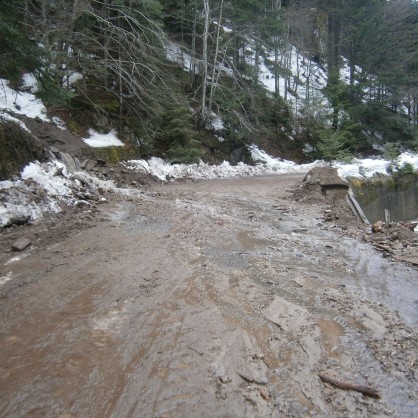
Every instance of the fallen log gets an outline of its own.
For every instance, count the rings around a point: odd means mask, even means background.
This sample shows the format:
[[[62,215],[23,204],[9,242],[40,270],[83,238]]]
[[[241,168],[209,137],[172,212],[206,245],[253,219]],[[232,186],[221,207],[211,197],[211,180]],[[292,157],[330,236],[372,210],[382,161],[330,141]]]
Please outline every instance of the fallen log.
[[[368,386],[355,384],[356,383],[347,382],[334,377],[325,372],[319,372],[318,375],[323,382],[328,383],[340,389],[347,390],[353,390],[361,393],[367,396],[374,398],[380,398],[380,395],[378,391]]]

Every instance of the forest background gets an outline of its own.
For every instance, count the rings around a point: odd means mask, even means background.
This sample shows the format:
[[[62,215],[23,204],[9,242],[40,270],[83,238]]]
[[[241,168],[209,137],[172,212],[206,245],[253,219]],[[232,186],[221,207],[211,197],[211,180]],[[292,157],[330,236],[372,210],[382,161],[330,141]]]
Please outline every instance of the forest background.
[[[250,161],[247,144],[257,144],[274,155],[292,159],[299,162],[319,158],[342,159],[379,153],[392,158],[405,149],[418,150],[418,2],[411,0],[72,0],[0,0],[0,76],[16,87],[21,86],[23,74],[32,73],[38,82],[37,94],[47,106],[49,114],[61,117],[72,132],[82,135],[92,127],[102,133],[115,129],[126,144],[121,158],[159,156],[173,162],[218,161]]]

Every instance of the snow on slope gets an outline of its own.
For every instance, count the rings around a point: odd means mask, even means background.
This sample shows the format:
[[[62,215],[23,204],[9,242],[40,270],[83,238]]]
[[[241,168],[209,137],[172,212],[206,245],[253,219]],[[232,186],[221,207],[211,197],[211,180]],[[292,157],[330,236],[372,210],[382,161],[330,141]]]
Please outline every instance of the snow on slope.
[[[8,111],[14,112],[16,114],[25,115],[31,118],[35,118],[37,117],[44,121],[49,121],[46,115],[46,108],[40,99],[38,99],[32,92],[16,91],[9,86],[9,81],[0,78],[0,115],[4,115]],[[27,87],[31,87],[31,80],[27,78],[24,85]]]
[[[124,143],[118,139],[115,129],[106,134],[99,133],[92,129],[89,129],[89,138],[81,138],[85,143],[91,147],[99,148],[101,147],[120,146],[124,146]]]
[[[124,163],[125,167],[132,170],[153,175],[163,181],[188,178],[191,179],[206,179],[239,177],[261,175],[274,175],[290,173],[306,173],[313,168],[326,165],[325,161],[316,161],[312,163],[299,165],[293,162],[272,157],[252,144],[249,148],[256,165],[252,166],[242,163],[233,166],[225,161],[221,164],[215,166],[204,163],[185,165],[187,164],[170,164],[159,158],[154,157],[149,160],[132,160]],[[331,165],[337,167],[340,176],[344,178],[351,177],[371,177],[378,173],[387,174],[387,169],[391,162],[386,160],[378,159],[366,159],[362,160],[355,160],[349,164],[335,162]],[[418,155],[410,154],[402,154],[397,161],[401,165],[407,162],[413,165],[413,167],[418,171]]]
[[[46,163],[34,162],[25,167],[19,180],[0,182],[0,194],[7,197],[0,206],[0,227],[6,225],[13,216],[23,216],[35,221],[45,213],[61,211],[61,204],[73,205],[80,201],[76,193],[82,187],[78,177],[67,172],[63,164],[57,161]],[[226,162],[216,166],[203,163],[187,165],[181,164],[172,165],[158,158],[152,158],[148,161],[142,160],[127,161],[123,164],[130,169],[151,174],[164,181],[183,178],[196,179],[206,179],[251,176],[258,175],[275,175],[289,173],[306,173],[314,167],[326,165],[323,161],[317,161],[310,164],[299,165],[290,161],[274,158],[252,144],[249,148],[256,165],[252,166],[243,163],[233,166]],[[27,131],[27,127],[10,113],[25,115],[33,118],[38,117],[45,121],[49,121],[43,103],[32,93],[36,91],[36,82],[33,76],[25,75],[23,79],[24,88],[30,91],[20,92],[11,89],[8,82],[0,79],[0,117],[17,122]],[[367,159],[363,160],[355,160],[350,164],[334,163],[342,177],[370,177],[377,173],[385,174],[391,162],[379,159]],[[92,147],[115,146],[123,146],[113,130],[105,135],[90,130],[90,137],[82,139]],[[395,161],[401,166],[405,163],[409,163],[418,171],[418,155],[404,153]],[[316,88],[319,92],[325,80],[324,73],[310,68],[313,73],[317,72]],[[264,82],[270,88],[274,88],[274,79],[263,66]],[[221,131],[223,127],[222,119],[213,114],[212,129]],[[94,188],[100,181],[84,172],[85,183]],[[293,48],[291,53],[296,55],[296,66],[303,69],[303,61],[298,63],[298,59],[304,60]],[[105,188],[114,188],[112,182],[100,185]],[[174,46],[171,50],[173,56],[179,52]],[[183,56],[182,62],[190,65],[188,58]],[[298,91],[303,95],[303,87]]]
[[[343,163],[335,162],[333,166],[337,167],[340,177],[344,178],[351,177],[358,177],[369,178],[377,174],[388,174],[388,167],[394,163],[401,167],[405,164],[411,164],[414,169],[418,171],[418,155],[410,153],[402,153],[396,160],[392,161],[381,159],[374,159],[370,158],[366,159],[355,159],[350,163]]]
[[[79,193],[87,187],[93,190],[100,186],[106,189],[116,188],[112,182],[103,182],[85,172],[75,175],[66,171],[65,166],[59,160],[45,163],[34,162],[25,167],[21,174],[21,178],[13,181],[9,180],[0,182],[0,194],[7,197],[0,206],[0,227],[6,225],[12,217],[23,216],[33,220],[40,218],[44,213],[60,211],[62,205],[74,205],[80,202]],[[232,166],[227,161],[219,165],[211,165],[201,162],[197,164],[176,164],[172,165],[158,158],[152,158],[148,161],[142,160],[134,160],[123,163],[128,169],[153,175],[163,181],[169,181],[175,179],[207,179],[240,177],[260,175],[277,175],[289,173],[306,173],[314,167],[326,165],[323,161],[299,165],[292,162],[272,157],[255,146],[251,146],[250,151],[256,163],[255,167],[242,163]],[[390,161],[376,159],[354,160],[351,164],[336,163],[340,176],[345,177],[370,177],[377,173],[385,174]],[[408,162],[418,171],[418,155],[402,154],[397,161],[401,165]],[[83,183],[79,180],[83,176]]]
[[[38,92],[37,82],[35,78],[32,74],[24,74],[22,77],[22,84],[21,89],[26,91],[13,90],[9,85],[9,81],[4,79],[0,79],[0,118],[15,122],[28,132],[30,132],[24,123],[11,114],[25,115],[30,118],[38,118],[46,122],[51,122],[47,115],[47,110],[41,100],[36,97],[34,93]],[[82,138],[85,143],[92,147],[124,146],[123,142],[118,139],[116,133],[113,129],[108,134],[101,134],[90,128],[88,138]],[[66,129],[65,123],[58,116],[52,116],[52,122],[61,129]],[[82,74],[74,73],[72,82],[77,81]]]
[[[0,195],[2,203],[0,205],[0,227],[7,225],[12,218],[23,217],[31,221],[41,218],[46,213],[53,213],[60,212],[63,205],[72,205],[81,204],[88,207],[90,203],[79,197],[94,193],[99,186],[105,189],[115,188],[112,181],[102,181],[85,172],[75,174],[68,172],[62,162],[55,160],[47,163],[31,162],[22,171],[20,179],[0,181]]]
[[[323,94],[321,90],[327,85],[327,75],[323,68],[311,60],[307,58],[295,47],[291,46],[289,50],[284,52],[282,56],[279,56],[278,62],[286,61],[286,66],[288,66],[291,74],[290,81],[286,87],[286,81],[284,77],[278,77],[278,91],[281,97],[286,99],[292,105],[293,111],[297,113],[307,100],[314,101],[314,100],[323,102],[322,105],[326,105]],[[274,53],[266,53],[267,62],[263,57],[260,58],[259,73],[259,80],[266,89],[271,92],[275,92],[275,86],[276,84],[274,72],[269,68],[275,61]]]

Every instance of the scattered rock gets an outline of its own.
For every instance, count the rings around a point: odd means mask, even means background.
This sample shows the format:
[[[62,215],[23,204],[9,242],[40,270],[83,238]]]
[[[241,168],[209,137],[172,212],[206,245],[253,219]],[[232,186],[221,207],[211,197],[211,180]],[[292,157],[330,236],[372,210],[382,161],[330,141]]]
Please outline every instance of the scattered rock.
[[[237,373],[241,378],[249,383],[253,383],[254,382],[254,378],[242,372],[237,372]]]
[[[271,400],[270,399],[270,396],[268,392],[263,388],[259,388],[259,390],[261,397],[267,401]]]
[[[89,159],[85,159],[80,165],[80,168],[86,170],[86,171],[90,171],[95,167],[96,163],[93,161]]]
[[[377,233],[382,232],[383,227],[383,223],[382,221],[379,221],[375,222],[372,226],[372,232]]]
[[[30,216],[19,215],[17,216],[11,217],[5,226],[5,228],[11,227],[15,225],[18,226],[24,225],[30,222]]]
[[[97,165],[101,166],[102,167],[106,166],[107,164],[107,162],[106,161],[101,159],[97,159],[96,161]]]
[[[308,229],[306,228],[295,228],[291,230],[293,231],[291,232],[300,234],[303,233],[307,233],[308,231]]]
[[[13,251],[20,252],[24,250],[32,244],[32,241],[25,237],[22,237],[18,239],[12,244],[12,247]]]
[[[241,372],[237,372],[237,373],[241,378],[249,383],[254,383],[260,385],[267,385],[268,383],[268,381],[266,379],[258,378],[253,377],[245,373]]]
[[[60,152],[59,155],[59,160],[63,162],[67,170],[71,172],[75,172],[80,170],[80,164],[79,160],[75,157],[74,157],[69,154],[64,152]]]
[[[221,375],[220,377],[219,375],[219,381],[220,379],[221,383],[225,384],[230,382],[232,380],[228,377],[230,376],[225,375]]]

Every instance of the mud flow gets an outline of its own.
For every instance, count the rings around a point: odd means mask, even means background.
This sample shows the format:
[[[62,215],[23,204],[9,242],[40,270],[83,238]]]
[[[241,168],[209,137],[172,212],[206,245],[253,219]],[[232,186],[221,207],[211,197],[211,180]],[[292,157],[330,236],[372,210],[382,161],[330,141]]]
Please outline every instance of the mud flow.
[[[291,191],[303,180],[299,174],[153,186],[145,191],[130,189],[109,196],[109,202],[93,214],[74,212],[72,222],[82,222],[76,233],[59,224],[47,231],[33,225],[34,244],[22,254],[4,253],[1,258],[0,285],[0,417],[341,417],[418,417],[417,365],[418,325],[417,268],[384,257],[368,244],[340,233],[335,222],[323,221],[324,204],[293,201]],[[360,390],[345,390],[319,379],[323,371],[353,388],[369,387],[378,393],[379,398],[368,396]],[[54,238],[53,231],[66,231]]]

